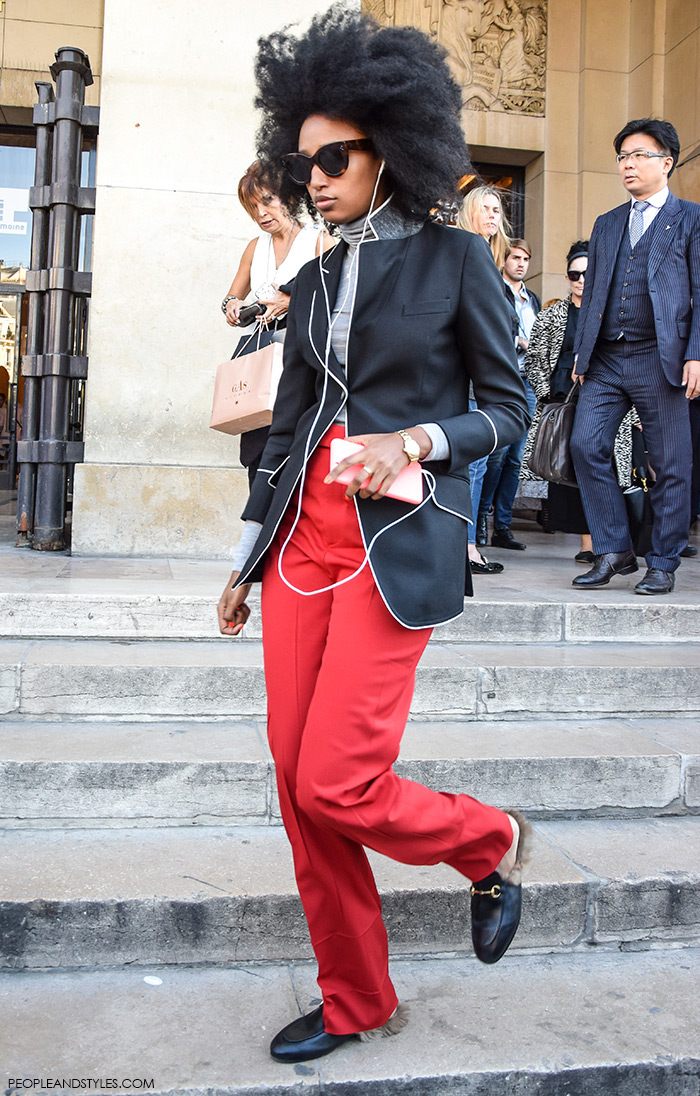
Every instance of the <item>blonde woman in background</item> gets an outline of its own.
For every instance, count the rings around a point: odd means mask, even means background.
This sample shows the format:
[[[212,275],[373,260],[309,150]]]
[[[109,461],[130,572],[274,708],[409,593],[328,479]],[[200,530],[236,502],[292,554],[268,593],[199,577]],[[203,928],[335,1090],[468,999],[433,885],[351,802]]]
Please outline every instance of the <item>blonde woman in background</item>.
[[[503,211],[500,193],[496,188],[484,185],[475,188],[466,195],[457,219],[457,227],[482,236],[489,246],[499,271],[503,268],[510,244],[509,233],[510,227]],[[470,464],[469,472],[473,521],[468,530],[468,556],[472,574],[494,574],[504,571],[502,563],[488,561],[476,545],[476,525],[483,481],[488,461],[488,455]],[[472,398],[469,409],[476,409],[476,403]]]

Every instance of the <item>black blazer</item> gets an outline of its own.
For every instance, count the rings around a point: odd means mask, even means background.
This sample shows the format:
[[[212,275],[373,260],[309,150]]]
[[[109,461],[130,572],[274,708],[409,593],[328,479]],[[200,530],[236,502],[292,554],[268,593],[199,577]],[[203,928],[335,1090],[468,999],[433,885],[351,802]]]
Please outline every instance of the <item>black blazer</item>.
[[[368,241],[359,247],[357,292],[351,324],[345,372],[331,351],[324,395],[324,362],[328,320],[318,261],[309,262],[297,275],[289,312],[283,371],[268,442],[243,517],[263,523],[259,539],[239,578],[239,583],[260,580],[263,560],[301,476],[306,445],[315,415],[322,408],[308,448],[310,454],[347,403],[348,435],[392,431],[426,422],[438,422],[450,442],[450,459],[423,464],[436,479],[435,497],[420,510],[394,499],[355,499],[365,544],[400,515],[415,510],[408,519],[378,538],[369,560],[376,583],[390,611],[405,627],[420,628],[450,620],[462,613],[465,582],[471,594],[471,582],[466,570],[466,530],[471,516],[468,463],[524,436],[529,422],[524,388],[518,373],[508,308],[502,290],[502,280],[485,241],[473,234],[428,223],[416,234],[407,238]],[[326,290],[331,308],[335,302],[346,245],[341,243],[323,257]],[[468,412],[469,381],[473,381],[479,412]]]
[[[647,268],[659,353],[664,372],[671,385],[681,386],[684,361],[700,359],[700,307],[693,308],[693,299],[700,302],[700,204],[679,199],[670,192],[669,197],[656,216],[659,222],[650,248]],[[586,372],[599,333],[621,241],[628,225],[630,205],[629,201],[596,219],[589,245],[588,264],[574,350],[578,355],[577,374]]]

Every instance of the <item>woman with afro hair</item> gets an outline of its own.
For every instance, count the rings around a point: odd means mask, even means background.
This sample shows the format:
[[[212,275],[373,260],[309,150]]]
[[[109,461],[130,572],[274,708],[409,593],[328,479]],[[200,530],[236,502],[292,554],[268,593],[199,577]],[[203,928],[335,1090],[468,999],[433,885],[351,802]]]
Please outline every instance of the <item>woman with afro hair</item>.
[[[448,863],[471,882],[471,936],[476,955],[486,963],[501,959],[521,919],[521,872],[529,826],[517,812],[504,812],[467,796],[439,793],[398,777],[393,769],[412,698],[416,666],[436,625],[458,617],[471,586],[466,569],[466,531],[470,516],[468,463],[523,436],[528,426],[527,402],[519,376],[501,278],[483,238],[432,223],[429,213],[442,201],[451,201],[470,161],[460,126],[460,95],[438,46],[416,29],[381,27],[356,12],[336,4],[301,36],[285,30],[260,41],[256,72],[262,117],[257,154],[263,163],[286,169],[281,198],[304,190],[308,209],[340,232],[338,246],[300,269],[292,292],[282,375],[270,433],[243,517],[246,524],[218,610],[221,633],[237,636],[250,614],[245,601],[252,582],[261,581],[269,740],[275,762],[281,808],[317,963],[322,1006],[282,1028],[271,1044],[274,1059],[295,1063],[326,1055],[351,1038],[393,1034],[407,1022],[389,977],[387,935],[365,846],[410,865]],[[395,480],[412,465],[423,500],[408,501]],[[354,454],[331,459],[330,446],[337,438],[354,444]],[[480,410],[468,412],[471,379]]]

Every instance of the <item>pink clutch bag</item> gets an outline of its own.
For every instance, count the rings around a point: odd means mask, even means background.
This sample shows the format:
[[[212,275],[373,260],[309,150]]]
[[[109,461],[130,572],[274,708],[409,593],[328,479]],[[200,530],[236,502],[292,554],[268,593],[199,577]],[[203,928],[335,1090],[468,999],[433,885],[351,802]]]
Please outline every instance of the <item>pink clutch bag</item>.
[[[414,461],[401,471],[387,492],[387,497],[395,498],[413,504],[420,504],[423,500],[423,480],[420,462]],[[343,438],[332,438],[330,448],[330,463],[331,471],[341,461],[354,453],[363,450],[363,446]],[[335,482],[343,484],[349,484],[362,466],[359,463],[348,468],[339,476]],[[369,482],[369,476],[362,486]]]

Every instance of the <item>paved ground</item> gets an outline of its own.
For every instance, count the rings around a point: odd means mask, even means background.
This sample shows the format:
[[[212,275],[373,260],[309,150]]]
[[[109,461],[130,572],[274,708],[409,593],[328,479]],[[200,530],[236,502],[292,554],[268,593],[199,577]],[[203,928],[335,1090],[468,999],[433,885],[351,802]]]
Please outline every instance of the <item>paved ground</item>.
[[[208,594],[217,599],[230,570],[226,560],[196,560],[177,557],[177,549],[172,558],[110,558],[74,557],[66,553],[44,553],[14,549],[15,501],[4,491],[0,495],[0,593],[60,592],[85,594],[105,589],[105,579],[111,593],[130,594]],[[529,546],[524,553],[488,547],[488,557],[503,563],[506,568],[501,575],[475,576],[475,596],[507,601],[574,602],[613,604],[628,602],[640,574],[622,577],[595,593],[576,590],[571,585],[571,579],[585,568],[572,560],[580,546],[576,535],[543,533],[533,521],[515,521],[512,529]],[[663,599],[665,604],[696,605],[700,596],[700,558],[684,560],[677,575],[676,590]],[[700,548],[700,529],[696,525],[691,542]]]

